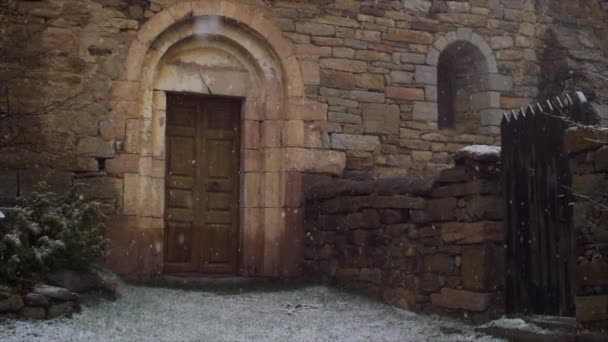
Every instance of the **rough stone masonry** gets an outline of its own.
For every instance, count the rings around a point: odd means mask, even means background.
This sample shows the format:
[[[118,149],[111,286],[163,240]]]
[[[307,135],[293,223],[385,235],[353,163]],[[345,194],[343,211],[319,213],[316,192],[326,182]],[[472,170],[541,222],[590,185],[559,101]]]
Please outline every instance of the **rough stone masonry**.
[[[312,173],[363,180],[431,174],[451,166],[453,153],[469,144],[497,144],[501,112],[574,87],[587,91],[598,116],[606,123],[607,87],[602,86],[607,74],[607,14],[605,1],[573,0],[364,1],[352,0],[277,1],[231,0],[192,1],[170,0],[10,0],[0,59],[0,79],[8,81],[10,110],[32,114],[10,123],[2,151],[1,196],[6,203],[26,192],[40,179],[45,179],[59,191],[72,184],[83,184],[86,196],[107,201],[111,220],[107,233],[111,241],[108,260],[119,273],[150,275],[162,272],[164,256],[167,92],[181,92],[242,98],[239,218],[243,242],[240,274],[274,276],[298,274],[303,251],[303,175]],[[440,128],[440,102],[453,113],[453,125]],[[440,68],[454,75],[450,88],[438,81]]]

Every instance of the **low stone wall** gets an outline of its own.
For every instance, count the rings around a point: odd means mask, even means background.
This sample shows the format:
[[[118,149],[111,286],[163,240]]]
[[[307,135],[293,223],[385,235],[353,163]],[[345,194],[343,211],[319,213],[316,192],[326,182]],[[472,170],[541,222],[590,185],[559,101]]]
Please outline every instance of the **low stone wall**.
[[[79,296],[64,288],[56,287],[45,285],[37,285],[29,292],[24,295],[12,292],[9,288],[0,287],[0,318],[13,317],[19,317],[27,319],[47,319],[65,316],[71,316],[73,312],[80,312]]]
[[[577,278],[577,289],[576,308],[578,321],[588,326],[597,326],[608,328],[608,129],[603,129],[588,127],[576,127],[567,131],[565,138],[565,146],[570,156],[572,177],[572,188],[574,196],[574,224],[577,235],[577,266],[576,270]]]
[[[312,279],[322,278],[324,282],[366,291],[371,296],[401,307],[417,311],[434,312],[458,312],[476,320],[483,320],[498,316],[503,312],[504,242],[502,219],[504,205],[500,195],[498,153],[468,153],[464,151],[457,154],[455,167],[442,171],[436,179],[417,179],[407,178],[366,181],[334,180],[323,182],[310,188],[306,195],[305,246],[304,273]]]

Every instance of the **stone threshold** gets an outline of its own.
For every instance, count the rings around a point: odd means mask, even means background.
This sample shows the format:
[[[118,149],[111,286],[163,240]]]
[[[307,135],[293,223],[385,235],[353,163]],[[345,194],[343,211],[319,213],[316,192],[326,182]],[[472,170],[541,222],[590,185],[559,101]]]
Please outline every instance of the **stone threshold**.
[[[302,287],[308,285],[299,279],[291,279],[260,277],[250,277],[234,275],[219,275],[195,273],[171,273],[169,274],[162,274],[150,277],[124,277],[125,281],[134,285],[173,288],[191,290],[200,290],[221,293],[232,293],[288,290]]]

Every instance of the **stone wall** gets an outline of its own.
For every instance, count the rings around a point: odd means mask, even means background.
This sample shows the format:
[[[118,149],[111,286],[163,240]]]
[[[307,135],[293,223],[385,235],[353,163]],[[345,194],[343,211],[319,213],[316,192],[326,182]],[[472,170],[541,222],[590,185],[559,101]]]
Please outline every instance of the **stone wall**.
[[[326,181],[311,187],[306,196],[305,249],[304,274],[313,279],[322,279],[328,283],[362,290],[374,297],[407,309],[419,311],[464,313],[465,318],[486,319],[498,316],[503,312],[503,295],[505,272],[503,227],[501,222],[504,204],[500,196],[498,154],[479,155],[463,152],[456,158],[456,167],[442,171],[437,179],[404,178],[375,181],[350,181],[340,180]]]
[[[216,45],[239,45],[233,51],[252,56],[251,63],[268,66],[249,68],[259,74],[248,77],[256,86],[232,87],[203,65],[196,66],[204,75],[203,80],[215,79],[210,88],[189,78],[187,91],[204,93],[219,87],[221,94],[247,98],[243,119],[241,199],[244,204],[240,221],[256,230],[244,234],[257,242],[250,250],[259,251],[291,240],[284,223],[299,221],[301,173],[318,172],[359,179],[426,175],[451,166],[453,152],[471,143],[498,144],[498,124],[503,110],[525,106],[552,82],[569,88],[589,83],[590,75],[606,76],[605,47],[602,43],[606,15],[597,0],[559,1],[495,0],[439,1],[355,0],[274,1],[252,0],[52,0],[44,1],[8,0],[13,10],[3,24],[0,54],[0,80],[9,80],[11,109],[34,114],[0,126],[0,178],[3,197],[24,193],[38,177],[28,178],[27,174],[51,174],[49,179],[84,184],[90,196],[111,203],[112,221],[109,237],[121,242],[112,255],[123,273],[136,272],[153,273],[162,272],[164,213],[164,90],[176,90],[155,77],[158,71],[165,76],[183,75],[179,68],[172,74],[164,54],[186,36],[200,38],[198,47],[210,47],[209,36],[224,36]],[[464,94],[465,108],[472,108],[475,125],[445,129],[438,128],[438,104],[437,67],[442,54],[455,46],[466,46],[467,55],[480,56],[479,86]],[[254,265],[250,269],[273,269],[267,274],[279,274],[276,261]],[[7,146],[2,141],[6,130],[17,129],[21,134]],[[568,77],[575,66],[582,66],[584,78]],[[271,259],[297,259],[274,251]],[[555,46],[566,52],[563,59],[554,53]],[[285,196],[273,196],[279,188]],[[238,87],[243,93],[230,93]],[[606,102],[593,102],[601,108]]]
[[[575,127],[566,132],[565,145],[571,159],[572,185],[575,200],[574,207],[574,223],[577,235],[576,247],[577,251],[577,267],[576,271],[577,295],[576,301],[577,319],[587,325],[608,328],[608,154],[608,131],[592,127]]]
[[[519,107],[537,96],[542,67],[539,61],[547,44],[544,34],[549,26],[566,26],[573,23],[589,42],[572,39],[564,49],[596,45],[596,21],[575,20],[588,16],[585,11],[571,12],[571,20],[556,20],[574,5],[563,8],[536,5],[534,1],[512,0],[433,1],[372,1],[340,0],[336,1],[269,1],[274,21],[296,48],[295,55],[303,72],[306,94],[328,105],[328,124],[306,127],[308,132],[321,132],[321,142],[325,147],[348,151],[348,170],[384,177],[423,172],[449,166],[453,152],[470,143],[497,143],[497,128],[490,128],[498,123],[500,111],[486,112],[486,120],[467,135],[436,130],[436,111],[437,91],[434,67],[441,51],[452,41],[470,41],[496,66],[496,74],[507,77],[492,80],[483,109],[507,109]],[[100,171],[99,160],[113,159],[121,149],[127,124],[112,114],[109,92],[111,82],[118,79],[125,61],[129,44],[146,21],[181,0],[123,1],[80,0],[75,1],[19,1],[15,30],[29,26],[43,30],[0,69],[3,78],[18,76],[22,79],[12,85],[13,105],[25,108],[38,108],[48,102],[82,93],[70,106],[61,107],[55,115],[42,117],[44,133],[36,131],[43,139],[43,153],[5,153],[2,164],[20,167],[37,165],[73,171]],[[598,64],[588,53],[586,58],[574,60],[570,64]],[[244,0],[240,2],[264,5],[263,1]],[[589,11],[596,19],[601,11]],[[25,95],[33,92],[41,95],[34,98]],[[28,60],[27,65],[17,61],[24,57]],[[45,54],[45,62],[35,57]]]

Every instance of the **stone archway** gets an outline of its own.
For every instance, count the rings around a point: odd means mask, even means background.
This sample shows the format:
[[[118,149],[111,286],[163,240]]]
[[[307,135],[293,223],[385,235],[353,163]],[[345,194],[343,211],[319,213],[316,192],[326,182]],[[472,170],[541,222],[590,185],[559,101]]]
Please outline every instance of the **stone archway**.
[[[122,273],[158,273],[162,271],[164,215],[166,91],[235,96],[244,99],[241,127],[242,133],[240,215],[242,242],[240,274],[273,276],[297,274],[299,265],[301,221],[301,172],[328,171],[327,164],[344,164],[345,157],[337,152],[309,149],[305,142],[289,139],[304,130],[304,121],[326,121],[327,109],[325,105],[304,99],[300,68],[290,44],[268,18],[270,14],[266,8],[223,0],[182,2],[155,15],[139,31],[129,50],[122,80],[113,82],[113,112],[126,119],[127,135],[124,145],[125,154],[136,162],[136,166],[124,173],[123,216],[118,228],[128,231],[115,234],[110,262],[117,265],[129,253],[135,254],[135,266],[120,269]],[[239,78],[237,82],[224,82],[229,78]],[[340,166],[328,172],[341,173]],[[319,153],[326,157],[319,160]]]
[[[499,127],[503,112],[501,108],[501,92],[512,90],[512,80],[511,76],[502,75],[498,73],[497,64],[493,51],[482,37],[468,28],[460,28],[437,38],[427,53],[426,60],[427,64],[436,68],[439,75],[439,68],[449,59],[464,55],[474,56],[477,64],[475,70],[478,75],[478,85],[475,91],[471,96],[471,109],[479,113],[479,131],[467,133],[494,135],[499,135]],[[431,91],[441,97],[441,90],[437,85]],[[442,100],[437,98],[437,107]],[[438,107],[437,113],[441,112]]]

